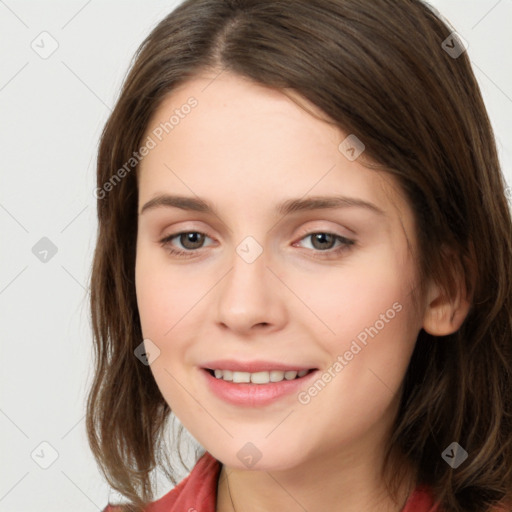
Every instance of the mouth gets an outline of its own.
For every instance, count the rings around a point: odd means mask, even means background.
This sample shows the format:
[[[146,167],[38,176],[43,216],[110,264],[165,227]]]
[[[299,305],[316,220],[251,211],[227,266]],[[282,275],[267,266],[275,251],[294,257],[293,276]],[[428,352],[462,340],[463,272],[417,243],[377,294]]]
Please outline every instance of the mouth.
[[[220,368],[200,368],[206,386],[216,397],[229,404],[241,407],[259,408],[271,405],[282,400],[290,400],[295,395],[312,384],[319,372],[318,368],[277,369],[277,363],[273,369],[263,370],[264,366],[258,364],[256,370],[251,372],[234,369]]]
[[[305,377],[309,374],[317,370],[317,368],[297,370],[275,370],[252,372],[248,372],[223,369],[216,369],[204,368],[210,375],[216,379],[221,380],[235,384],[252,384],[263,385],[271,383],[276,383],[284,381],[299,380]]]

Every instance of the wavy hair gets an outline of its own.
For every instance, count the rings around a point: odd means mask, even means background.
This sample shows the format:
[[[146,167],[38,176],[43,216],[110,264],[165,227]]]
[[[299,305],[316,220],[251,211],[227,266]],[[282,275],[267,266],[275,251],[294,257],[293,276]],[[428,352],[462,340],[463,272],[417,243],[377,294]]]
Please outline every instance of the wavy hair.
[[[394,176],[412,208],[418,231],[418,271],[421,293],[429,278],[435,281],[451,300],[457,295],[455,276],[461,274],[472,305],[460,330],[441,339],[421,329],[404,381],[400,407],[389,442],[384,477],[393,496],[404,476],[403,468],[395,465],[392,454],[396,449],[417,467],[417,482],[428,485],[445,512],[485,512],[498,503],[512,503],[512,223],[493,131],[466,51],[456,57],[445,48],[453,29],[433,8],[419,0],[186,0],[181,3],[151,31],[138,49],[115,106],[102,132],[97,159],[97,210],[99,226],[90,280],[95,369],[87,400],[86,425],[90,449],[109,484],[130,500],[123,510],[140,512],[155,497],[150,473],[159,466],[175,485],[175,474],[163,445],[165,428],[171,413],[149,369],[133,355],[142,338],[135,291],[135,267],[138,193],[137,174],[125,166],[140,146],[150,118],[171,91],[204,70],[226,70],[278,90],[292,89],[321,109],[340,129],[357,135],[366,144],[365,154],[375,162],[374,170]],[[453,470],[440,455],[455,440],[470,454],[464,464]],[[124,165],[125,172],[113,187],[112,180]]]

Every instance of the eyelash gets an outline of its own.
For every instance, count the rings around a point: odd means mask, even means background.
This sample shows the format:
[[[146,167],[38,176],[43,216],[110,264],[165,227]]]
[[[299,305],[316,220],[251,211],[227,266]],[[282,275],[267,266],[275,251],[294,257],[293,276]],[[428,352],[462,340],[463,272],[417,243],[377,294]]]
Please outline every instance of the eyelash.
[[[334,233],[323,231],[313,231],[315,232],[310,232],[301,237],[299,241],[317,234],[324,234],[334,236],[336,240],[340,241],[342,245],[336,249],[330,249],[323,251],[316,249],[311,249],[316,253],[326,253],[326,256],[314,256],[320,259],[325,259],[335,257],[348,250],[357,243],[355,241]],[[170,244],[173,239],[178,237],[183,234],[190,234],[190,233],[208,236],[206,234],[198,231],[184,231],[169,235],[160,240],[161,246],[167,250],[170,255],[187,258],[196,256],[194,254],[200,249],[189,250],[185,251],[172,248]]]

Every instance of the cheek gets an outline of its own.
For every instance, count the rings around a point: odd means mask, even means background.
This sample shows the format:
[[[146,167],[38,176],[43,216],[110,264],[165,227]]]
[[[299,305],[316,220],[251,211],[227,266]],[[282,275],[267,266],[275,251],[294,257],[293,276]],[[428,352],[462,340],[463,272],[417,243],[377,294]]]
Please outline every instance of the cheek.
[[[144,337],[164,340],[171,337],[174,327],[199,298],[198,293],[200,293],[199,287],[190,285],[190,281],[184,277],[179,267],[173,267],[165,262],[165,253],[158,251],[151,252],[142,247],[138,250],[135,271],[135,278],[137,305]]]
[[[348,342],[362,333],[360,337],[364,342],[366,329],[375,326],[380,333],[386,331],[391,343],[400,343],[404,338],[408,340],[417,327],[413,309],[411,292],[415,278],[414,267],[405,250],[401,252],[390,244],[383,244],[379,248],[349,257],[335,268],[311,272],[290,272],[283,276],[283,280],[288,283],[302,302],[314,315],[306,314],[303,319],[297,315],[296,320],[303,322],[313,338],[320,336],[328,341],[329,351],[345,350]]]
[[[143,336],[147,338],[160,337],[170,327],[166,318],[168,309],[166,305],[167,296],[171,287],[164,285],[164,280],[158,277],[158,273],[151,270],[150,267],[142,263],[136,265],[136,289],[137,303],[141,324]]]
[[[138,254],[135,274],[137,302],[143,337],[152,341],[159,349],[159,357],[152,362],[150,368],[157,384],[169,405],[178,407],[183,395],[183,391],[179,384],[189,378],[187,373],[195,362],[190,360],[190,346],[201,337],[199,333],[202,329],[202,322],[206,317],[205,307],[208,292],[214,285],[216,276],[206,275],[202,279],[202,274],[184,267],[170,265],[162,256],[142,249]]]
[[[414,276],[410,265],[393,265],[394,261],[391,257],[381,265],[374,265],[353,287],[350,302],[347,306],[347,321],[340,320],[337,325],[347,336],[343,339],[349,339],[351,346],[346,349],[355,353],[358,344],[362,350],[356,355],[360,364],[365,365],[366,371],[374,371],[377,379],[381,375],[385,383],[387,378],[391,379],[390,388],[397,389],[412,352],[419,329],[411,294]]]
[[[184,324],[179,321],[190,308],[192,291],[181,283],[176,272],[169,276],[169,269],[148,257],[142,251],[137,258],[135,275],[137,303],[143,338],[148,339],[159,348],[159,356],[151,362],[150,370],[157,385],[165,400],[173,410],[181,410],[184,406],[185,397],[179,383],[185,381],[182,371],[182,361],[185,348],[179,340],[185,340],[186,336],[180,330]]]
[[[364,289],[359,289],[357,295],[359,299],[365,299],[364,304],[345,302],[346,309],[333,324],[336,334],[321,340],[323,347],[329,355],[324,377],[325,385],[319,384],[307,389],[301,396],[300,404],[306,404],[303,411],[308,419],[308,427],[313,431],[324,432],[326,446],[343,441],[348,443],[360,434],[381,425],[389,425],[395,414],[399,393],[414,347],[417,334],[414,311],[408,300],[408,295],[398,287],[393,289],[387,288],[387,294],[366,294]]]
[[[331,390],[333,400],[343,400],[347,397],[369,410],[386,407],[399,389],[407,368],[421,324],[413,304],[411,292],[414,285],[414,268],[411,261],[385,247],[377,257],[357,260],[352,264],[314,281],[314,287],[310,286],[307,303],[329,329],[328,333],[318,334],[318,329],[313,329],[313,322],[304,323],[304,328],[312,339],[317,339],[326,353],[334,385],[327,385]]]

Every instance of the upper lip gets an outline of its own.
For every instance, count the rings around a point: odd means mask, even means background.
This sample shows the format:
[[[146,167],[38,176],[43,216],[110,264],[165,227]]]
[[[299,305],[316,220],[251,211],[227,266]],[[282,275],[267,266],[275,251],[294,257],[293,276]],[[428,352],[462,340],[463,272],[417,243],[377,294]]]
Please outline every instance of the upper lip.
[[[210,361],[203,364],[202,367],[208,369],[213,370],[217,369],[222,370],[228,370],[254,373],[264,371],[280,370],[287,371],[297,371],[315,369],[315,367],[302,365],[291,365],[278,362],[258,360],[252,361],[239,361],[223,359],[223,360]]]

